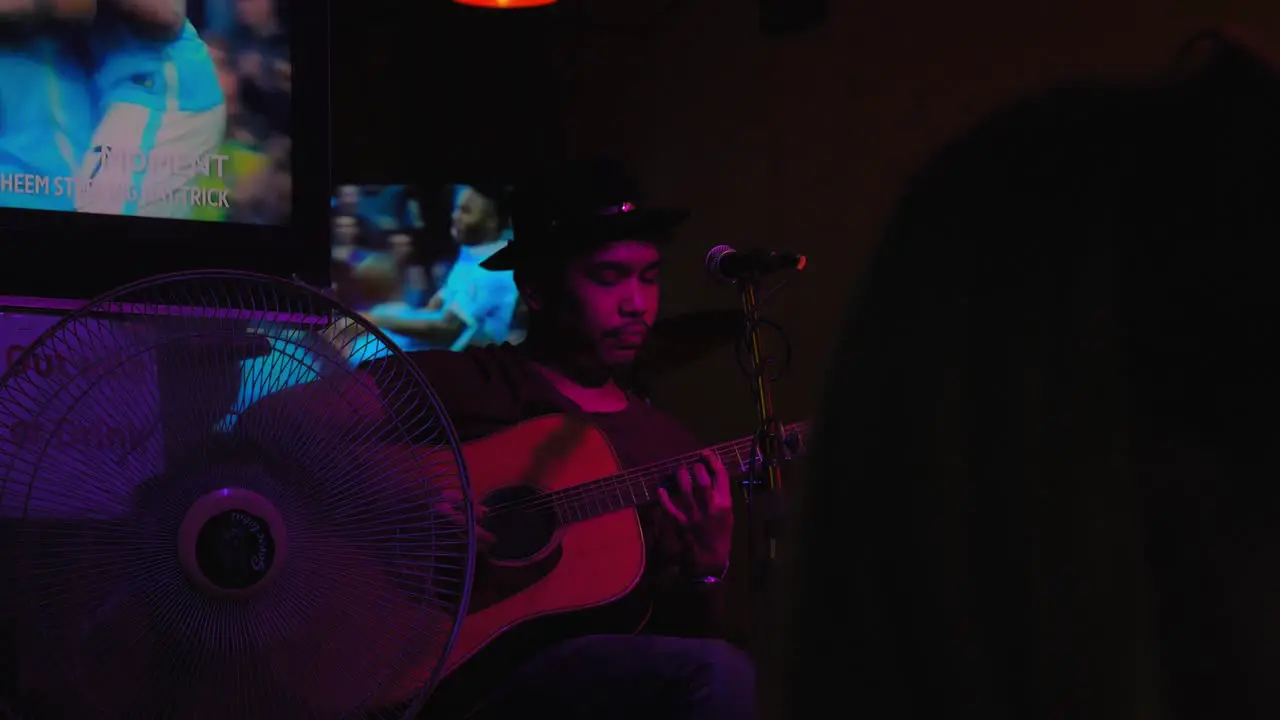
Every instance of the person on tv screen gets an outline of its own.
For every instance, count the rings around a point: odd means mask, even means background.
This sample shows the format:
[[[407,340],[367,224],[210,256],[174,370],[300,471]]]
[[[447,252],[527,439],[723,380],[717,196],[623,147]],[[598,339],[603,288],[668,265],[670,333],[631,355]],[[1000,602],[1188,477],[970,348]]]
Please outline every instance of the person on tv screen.
[[[386,187],[345,185],[336,190],[333,200],[331,261],[337,297],[356,310],[382,309],[422,308],[430,294],[426,270],[415,262],[419,252],[415,234],[423,225],[417,220],[416,201],[403,185]],[[413,344],[412,337],[392,337],[397,345]]]
[[[361,212],[362,193],[360,186],[348,184],[340,186],[335,194],[334,203],[334,211],[337,216],[350,217],[354,218],[359,216]]]
[[[68,211],[74,209],[74,190],[70,182],[80,164],[80,154],[89,144],[93,128],[94,107],[88,70],[78,54],[78,32],[93,17],[93,2],[50,0],[39,14],[32,0],[0,0],[0,203],[1,207]]]
[[[20,174],[0,177],[3,205],[112,214],[184,218],[200,205],[228,205],[226,190],[197,188],[196,177],[224,173],[225,158],[216,154],[225,133],[226,113],[222,86],[207,47],[185,15],[185,2],[173,0],[51,0],[45,4],[23,0],[0,0],[0,17],[8,24],[0,57],[4,123],[0,131],[0,168]]]
[[[345,185],[338,188],[332,201],[333,205],[331,216],[332,232],[331,245],[333,261],[348,263],[353,268],[376,252],[381,244],[383,233],[367,212],[365,189],[355,185]]]
[[[219,75],[207,46],[185,14],[185,3],[172,0],[100,0],[100,14],[90,34],[88,43],[101,114],[78,179],[84,190],[77,194],[76,210],[106,214],[186,218],[198,204],[229,207],[229,198],[222,191],[200,192],[188,187],[198,175],[222,176],[227,158],[216,154],[226,131],[226,108]]]
[[[281,21],[277,0],[234,0],[235,29],[230,38],[234,51],[236,68],[254,102],[261,105],[285,105],[267,115],[278,117],[289,115],[288,101],[291,91],[292,77],[289,48],[289,35]]]
[[[402,300],[378,305],[368,312],[367,317],[382,329],[409,339],[403,349],[447,348],[460,349],[470,345],[506,342],[512,334],[512,323],[518,301],[518,293],[512,272],[489,272],[480,267],[480,263],[506,245],[511,237],[511,224],[498,189],[482,189],[468,185],[458,185],[455,190],[451,234],[458,247],[458,254],[439,289],[422,309]]]

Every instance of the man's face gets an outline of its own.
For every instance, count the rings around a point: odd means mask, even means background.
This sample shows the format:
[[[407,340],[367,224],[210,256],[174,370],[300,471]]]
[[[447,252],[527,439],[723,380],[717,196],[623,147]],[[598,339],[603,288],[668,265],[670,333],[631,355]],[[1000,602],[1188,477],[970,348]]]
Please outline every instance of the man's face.
[[[344,185],[339,188],[338,195],[338,200],[339,210],[344,214],[351,215],[355,215],[359,207],[360,201],[360,189],[354,185]]]
[[[338,216],[333,218],[333,226],[334,244],[340,246],[347,246],[355,243],[358,238],[359,228],[354,218],[347,216]]]
[[[453,212],[451,233],[455,241],[462,245],[479,245],[496,240],[499,234],[499,223],[493,202],[472,188],[462,185],[456,194]]]
[[[623,241],[610,244],[589,255],[571,262],[567,269],[567,301],[564,310],[569,316],[563,319],[571,326],[576,327],[595,352],[596,358],[604,367],[617,368],[631,364],[654,322],[659,307],[659,252],[653,244],[641,241]]]

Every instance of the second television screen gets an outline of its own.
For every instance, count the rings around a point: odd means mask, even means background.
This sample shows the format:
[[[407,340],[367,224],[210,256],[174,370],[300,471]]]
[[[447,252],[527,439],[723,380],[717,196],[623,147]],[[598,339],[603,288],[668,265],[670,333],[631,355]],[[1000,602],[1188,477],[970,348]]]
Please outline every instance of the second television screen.
[[[512,273],[483,270],[478,264],[510,241],[514,231],[508,210],[509,187],[451,184],[428,188],[406,185],[340,185],[333,197],[332,258],[333,290],[340,301],[361,313],[404,351],[431,349],[462,350],[469,346],[522,341],[525,333],[524,312]],[[371,337],[357,343],[353,361],[362,362],[387,352]]]

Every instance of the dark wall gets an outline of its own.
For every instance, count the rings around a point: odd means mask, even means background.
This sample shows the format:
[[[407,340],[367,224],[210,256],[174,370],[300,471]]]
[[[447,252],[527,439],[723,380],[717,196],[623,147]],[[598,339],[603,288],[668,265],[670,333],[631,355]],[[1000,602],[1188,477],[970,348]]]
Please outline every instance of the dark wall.
[[[437,2],[404,3],[393,0],[334,0],[332,44],[333,175],[335,182],[426,182],[433,179],[458,180],[460,175],[515,173],[560,150],[559,97],[565,94],[565,63],[573,48],[565,41],[574,35],[560,18],[542,13],[494,13]]]

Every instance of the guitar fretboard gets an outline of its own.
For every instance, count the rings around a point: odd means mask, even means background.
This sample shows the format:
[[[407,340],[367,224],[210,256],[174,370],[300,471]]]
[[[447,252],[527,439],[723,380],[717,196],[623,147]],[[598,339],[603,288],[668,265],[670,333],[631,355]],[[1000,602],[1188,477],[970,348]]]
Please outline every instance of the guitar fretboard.
[[[658,490],[671,484],[678,470],[698,461],[701,456],[699,451],[547,494],[543,498],[554,505],[559,522],[566,524],[580,522],[618,511],[644,506],[657,501],[659,497]],[[746,437],[711,447],[706,450],[714,453],[733,477],[740,477],[760,467],[761,459],[756,437]],[[803,454],[806,450],[808,422],[801,422],[786,426],[783,430],[778,449],[784,459]]]

